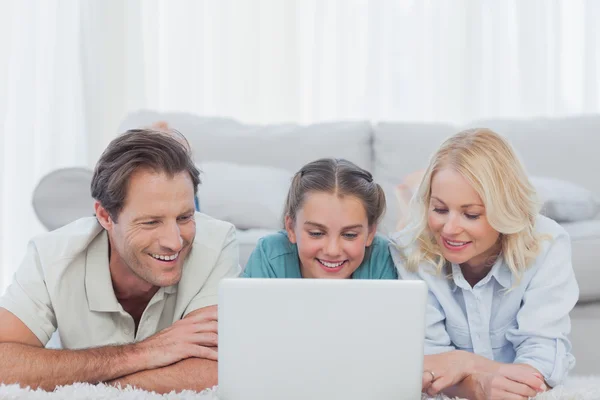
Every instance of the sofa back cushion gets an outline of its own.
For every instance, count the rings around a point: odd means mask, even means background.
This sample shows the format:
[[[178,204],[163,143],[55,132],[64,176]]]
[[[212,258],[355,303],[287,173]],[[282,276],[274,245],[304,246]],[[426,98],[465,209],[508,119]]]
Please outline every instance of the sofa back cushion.
[[[270,166],[284,169],[295,172],[308,162],[325,157],[345,158],[366,169],[371,170],[371,147],[372,129],[369,122],[360,121],[356,122],[352,121],[325,123],[309,125],[286,124],[256,125],[244,124],[232,119],[222,118],[201,117],[193,114],[177,112],[162,113],[146,110],[141,110],[128,115],[120,125],[119,132],[134,128],[147,127],[158,121],[166,121],[170,127],[178,130],[184,134],[190,143],[197,162],[218,161],[240,164]]]
[[[600,200],[600,179],[596,176],[600,168],[600,116],[581,116],[564,118],[543,118],[524,120],[485,120],[472,123],[467,127],[487,127],[505,136],[513,145],[526,168],[529,175],[551,177],[577,184],[591,191]]]

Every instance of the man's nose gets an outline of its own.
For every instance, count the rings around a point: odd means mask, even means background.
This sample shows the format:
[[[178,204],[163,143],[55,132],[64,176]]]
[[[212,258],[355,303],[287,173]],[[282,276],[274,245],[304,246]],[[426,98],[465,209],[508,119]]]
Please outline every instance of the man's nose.
[[[183,240],[179,226],[177,223],[168,223],[170,224],[165,224],[164,229],[160,238],[159,243],[162,248],[166,248],[174,252],[179,252],[183,245]]]

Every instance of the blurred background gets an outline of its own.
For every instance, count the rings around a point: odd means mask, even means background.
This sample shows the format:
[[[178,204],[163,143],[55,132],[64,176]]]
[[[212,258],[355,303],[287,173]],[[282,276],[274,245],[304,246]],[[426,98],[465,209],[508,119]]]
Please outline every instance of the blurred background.
[[[186,112],[201,116],[226,117],[250,124],[296,123],[307,124],[341,120],[390,121],[459,124],[486,118],[565,117],[600,112],[600,2],[589,0],[522,1],[302,0],[223,0],[217,1],[105,0],[0,0],[0,293],[5,288],[22,259],[29,238],[46,230],[37,219],[31,204],[32,192],[42,177],[57,168],[77,166],[92,168],[108,142],[117,135],[124,116],[139,109]]]

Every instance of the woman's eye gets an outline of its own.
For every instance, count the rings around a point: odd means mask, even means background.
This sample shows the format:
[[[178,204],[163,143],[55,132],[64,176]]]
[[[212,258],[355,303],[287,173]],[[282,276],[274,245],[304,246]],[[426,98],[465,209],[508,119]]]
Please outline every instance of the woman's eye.
[[[449,211],[445,209],[435,208],[434,207],[433,211],[440,214],[444,214],[448,212]]]
[[[480,216],[481,215],[471,214],[464,214],[466,218],[470,219],[471,220],[475,220],[479,218]]]
[[[321,232],[308,232],[309,236],[314,237],[319,237],[323,235],[323,233]]]

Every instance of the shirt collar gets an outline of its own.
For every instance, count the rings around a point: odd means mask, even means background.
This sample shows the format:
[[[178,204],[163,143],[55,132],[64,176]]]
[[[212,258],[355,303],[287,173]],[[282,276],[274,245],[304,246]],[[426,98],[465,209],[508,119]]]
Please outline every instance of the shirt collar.
[[[501,286],[505,289],[509,289],[513,284],[513,274],[504,261],[502,256],[500,256],[491,271],[492,275]]]
[[[477,285],[486,285],[492,277],[504,288],[507,289],[512,286],[512,274],[510,270],[505,264],[502,256],[499,256],[489,273]],[[463,289],[470,289],[470,284],[466,281],[458,264],[451,264],[451,267],[447,269],[450,274],[450,286],[453,293],[459,286]]]
[[[85,282],[89,311],[112,312],[120,312],[122,308],[115,295],[112,283],[109,266],[108,247],[108,233],[104,230],[92,241],[87,250],[85,266]]]

